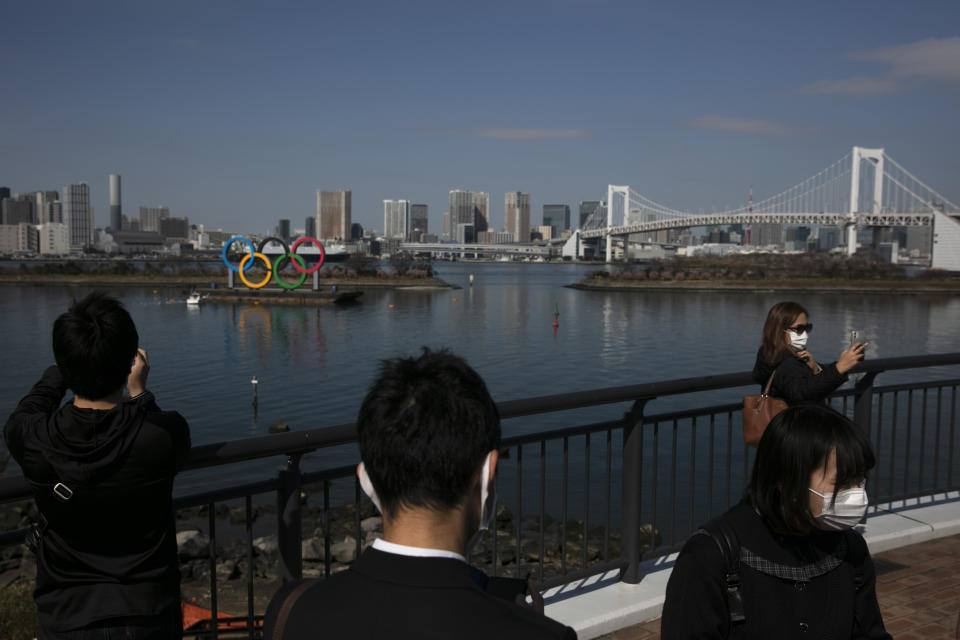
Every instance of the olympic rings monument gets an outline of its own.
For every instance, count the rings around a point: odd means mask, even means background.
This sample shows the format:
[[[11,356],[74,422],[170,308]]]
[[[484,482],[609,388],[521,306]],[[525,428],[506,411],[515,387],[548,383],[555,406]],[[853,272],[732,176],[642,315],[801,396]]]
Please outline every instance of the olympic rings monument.
[[[299,302],[329,301],[336,302],[343,302],[357,299],[363,291],[338,291],[335,284],[330,292],[320,290],[319,271],[325,260],[325,251],[323,245],[314,237],[304,237],[297,239],[290,248],[282,239],[275,237],[264,238],[256,248],[248,238],[241,236],[234,236],[224,244],[221,254],[223,262],[228,269],[228,285],[229,293],[215,295],[215,297],[236,298],[267,298]],[[315,265],[308,268],[305,259],[296,251],[305,244],[312,244],[319,252],[319,259]],[[236,265],[230,262],[229,248],[237,242],[244,244],[248,250]],[[258,260],[266,267],[266,274],[260,281],[252,281],[247,278],[247,273]],[[295,281],[287,282],[280,276],[287,260],[299,275]],[[273,262],[263,249],[272,242],[280,244],[283,248],[283,253],[275,258]],[[292,298],[287,294],[303,286],[307,277],[312,274],[312,290],[299,292],[303,294]],[[265,290],[263,296],[257,295],[272,280],[281,288]],[[238,288],[236,282],[237,277],[246,288]]]

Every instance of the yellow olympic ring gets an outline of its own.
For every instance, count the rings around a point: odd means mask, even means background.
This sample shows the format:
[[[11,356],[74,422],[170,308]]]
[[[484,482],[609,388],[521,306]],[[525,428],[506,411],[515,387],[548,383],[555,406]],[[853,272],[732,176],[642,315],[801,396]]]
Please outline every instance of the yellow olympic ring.
[[[255,284],[248,281],[244,274],[245,263],[249,260],[251,260],[251,254],[245,254],[241,260],[238,269],[239,269],[238,274],[243,283],[250,288],[257,289],[261,288],[269,282],[272,276],[271,264],[265,255],[258,252],[252,253],[252,259],[261,259],[267,267],[267,273],[264,279],[260,282]]]

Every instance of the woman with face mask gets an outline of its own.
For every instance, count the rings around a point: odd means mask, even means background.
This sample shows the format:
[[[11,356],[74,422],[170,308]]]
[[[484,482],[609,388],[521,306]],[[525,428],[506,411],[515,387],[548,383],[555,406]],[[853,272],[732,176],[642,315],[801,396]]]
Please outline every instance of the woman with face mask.
[[[773,374],[770,395],[783,399],[790,405],[809,403],[823,403],[826,397],[847,380],[847,374],[863,357],[867,343],[857,343],[842,352],[836,362],[824,365],[819,364],[807,348],[808,339],[813,327],[806,310],[799,304],[787,301],[778,303],[770,309],[763,328],[762,343],[757,356],[753,374],[754,381],[764,387]]]
[[[831,409],[814,404],[788,408],[773,418],[759,443],[751,480],[740,503],[690,537],[677,559],[667,587],[660,637],[667,639],[704,638],[736,638],[751,639],[791,637],[869,639],[888,639],[876,597],[874,567],[863,537],[852,528],[863,518],[868,504],[864,476],[876,464],[869,443],[855,424]]]

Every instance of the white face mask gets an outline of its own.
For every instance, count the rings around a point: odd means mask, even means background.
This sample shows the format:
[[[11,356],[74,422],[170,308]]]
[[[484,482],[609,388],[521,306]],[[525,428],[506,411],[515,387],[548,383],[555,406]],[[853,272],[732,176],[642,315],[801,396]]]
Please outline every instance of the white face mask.
[[[851,528],[860,522],[865,514],[868,504],[868,499],[863,482],[857,487],[843,490],[837,493],[835,501],[831,504],[833,493],[821,494],[811,488],[809,490],[823,499],[822,511],[815,519],[817,527],[826,530],[841,530]]]
[[[489,487],[489,474],[492,450],[486,455],[481,473],[481,505],[480,522],[478,531],[470,541],[475,542],[473,538],[477,538],[477,534],[488,529],[496,512],[496,487]],[[358,476],[361,487],[364,492],[371,500],[378,511],[382,513],[381,504],[362,461],[358,467]]]
[[[791,347],[797,350],[804,350],[806,346],[808,339],[808,334],[805,330],[802,334],[797,334],[792,331],[788,330],[790,341]]]

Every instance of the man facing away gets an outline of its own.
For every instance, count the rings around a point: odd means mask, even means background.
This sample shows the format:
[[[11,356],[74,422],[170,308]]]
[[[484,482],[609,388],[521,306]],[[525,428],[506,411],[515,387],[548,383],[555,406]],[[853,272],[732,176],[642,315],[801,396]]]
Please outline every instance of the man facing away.
[[[357,427],[361,460],[356,470],[362,486],[383,514],[383,535],[349,569],[318,582],[294,582],[280,589],[267,610],[265,639],[349,638],[362,640],[375,638],[576,639],[574,631],[520,604],[488,594],[480,585],[467,561],[471,539],[489,524],[495,508],[493,491],[501,429],[497,410],[480,376],[457,356],[425,349],[421,357],[385,360],[359,411]]]
[[[171,494],[174,474],[191,449],[188,425],[178,413],[161,411],[146,386],[149,367],[146,350],[138,348],[138,332],[129,314],[118,301],[102,293],[93,293],[69,308],[53,325],[53,349],[56,361],[17,406],[4,427],[5,442],[33,490],[40,517],[27,539],[37,556],[36,599],[40,640],[87,637],[180,638],[181,634],[178,562]],[[59,406],[68,388],[74,392],[73,400]],[[122,398],[125,386],[130,397]]]

